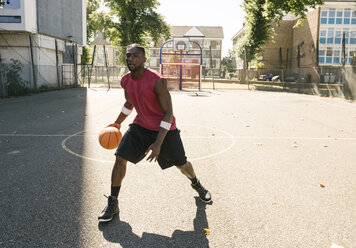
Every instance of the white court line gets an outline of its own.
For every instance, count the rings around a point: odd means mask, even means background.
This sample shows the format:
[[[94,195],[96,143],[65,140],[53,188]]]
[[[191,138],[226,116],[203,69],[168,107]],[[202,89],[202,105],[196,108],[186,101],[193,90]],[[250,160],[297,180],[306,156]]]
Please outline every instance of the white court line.
[[[227,139],[229,138],[249,140],[258,139],[281,140],[297,139],[300,140],[347,140],[352,141],[356,140],[356,136],[355,138],[351,137],[310,137],[300,136],[302,137],[294,136],[279,136],[281,137],[275,136],[235,136],[231,135],[223,136],[218,136],[214,135],[216,136],[181,136],[182,139]],[[5,137],[69,137],[78,136],[76,137],[93,136],[95,137],[99,135],[97,134],[80,134],[78,133],[83,133],[85,131],[81,131],[73,135],[63,134],[54,135],[46,134],[12,134],[14,133],[6,134],[0,134],[0,136]],[[222,132],[224,131],[220,130],[218,130]]]
[[[66,135],[62,134],[58,135],[42,134],[16,134],[12,133],[10,134],[0,134],[0,136],[5,136],[14,137],[18,136],[16,137],[66,137],[70,135]]]
[[[285,137],[260,136],[234,136],[229,133],[225,131],[214,128],[215,129],[204,126],[199,126],[209,129],[211,129],[215,131],[224,133],[226,135],[225,137],[219,136],[182,136],[182,139],[230,139],[231,143],[229,146],[222,150],[215,153],[204,156],[188,159],[191,161],[203,160],[209,158],[219,155],[231,149],[236,143],[236,139],[245,140],[257,140],[255,139],[262,140],[264,139],[275,140],[331,140],[335,141],[342,140],[356,141],[356,138],[342,138],[334,137],[336,138],[322,137],[299,137],[295,136],[289,137],[283,136]],[[108,163],[113,163],[113,160],[108,160],[96,159],[79,154],[74,152],[66,146],[66,142],[71,138],[77,136],[81,137],[88,136],[97,136],[97,134],[87,134],[83,131],[81,131],[71,135],[58,134],[60,135],[32,134],[0,134],[0,136],[23,137],[66,137],[61,143],[62,148],[69,153],[75,156],[92,161]],[[146,162],[141,162],[137,164],[150,164],[152,163]],[[200,125],[196,125],[194,126],[198,126]]]
[[[113,161],[106,160],[96,159],[79,154],[76,153],[70,150],[66,145],[66,141],[71,138],[78,135],[79,134],[84,132],[85,131],[81,131],[79,132],[69,136],[62,141],[61,145],[64,150],[73,155],[78,157],[93,161],[99,162],[103,162],[107,163],[108,162],[113,163]]]
[[[235,140],[231,134],[225,131],[211,128],[200,125],[192,125],[195,126],[204,127],[208,129],[212,129],[215,131],[221,132],[225,134],[231,139],[231,143],[229,146],[222,150],[205,156],[201,156],[201,157],[189,159],[189,161],[194,161],[201,160],[213,157],[223,153],[232,148],[235,144]],[[92,158],[76,153],[69,149],[66,145],[67,140],[84,132],[85,131],[80,131],[82,132],[79,132],[69,136],[63,140],[61,144],[63,149],[75,156],[93,161],[102,162],[108,162],[113,163],[113,161],[97,159]],[[141,162],[137,164],[152,164],[149,162]]]

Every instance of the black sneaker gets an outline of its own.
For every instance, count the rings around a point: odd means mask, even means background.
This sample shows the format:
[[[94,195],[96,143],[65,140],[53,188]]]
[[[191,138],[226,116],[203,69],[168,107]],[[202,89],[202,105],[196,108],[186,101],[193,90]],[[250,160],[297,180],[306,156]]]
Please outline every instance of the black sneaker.
[[[108,198],[108,204],[102,212],[102,214],[98,217],[98,221],[101,222],[108,222],[112,220],[115,214],[117,214],[119,211],[118,202],[117,198],[115,198],[111,196],[110,196],[106,198]]]
[[[204,188],[201,184],[199,180],[198,179],[197,183],[193,184],[191,184],[192,188],[196,190],[198,193],[201,200],[206,203],[210,203],[211,201],[211,195],[209,191]]]

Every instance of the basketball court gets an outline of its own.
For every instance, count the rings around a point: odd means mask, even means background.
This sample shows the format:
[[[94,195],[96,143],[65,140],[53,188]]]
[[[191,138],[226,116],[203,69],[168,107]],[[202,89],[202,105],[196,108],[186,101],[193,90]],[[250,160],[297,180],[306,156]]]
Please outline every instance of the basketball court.
[[[119,198],[120,215],[108,224],[98,224],[97,217],[106,204],[106,199],[102,194],[109,194],[110,178],[114,157],[114,150],[103,150],[98,141],[98,135],[101,129],[115,120],[124,102],[123,89],[90,89],[82,88],[40,94],[21,98],[0,100],[0,219],[0,247],[249,247],[355,247],[356,241],[356,181],[356,105],[343,100],[298,94],[238,90],[171,91],[173,107],[188,159],[192,162],[198,177],[212,193],[213,204],[205,205],[198,200],[188,180],[175,168],[162,171],[157,164],[143,161],[136,165],[129,164]],[[133,120],[133,113],[122,126],[123,134]],[[208,236],[204,229],[211,231]]]

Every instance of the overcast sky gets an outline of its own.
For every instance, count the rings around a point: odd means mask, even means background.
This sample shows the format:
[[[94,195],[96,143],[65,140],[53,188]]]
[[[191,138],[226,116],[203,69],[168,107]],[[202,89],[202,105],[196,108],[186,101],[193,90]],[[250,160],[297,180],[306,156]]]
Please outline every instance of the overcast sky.
[[[170,0],[158,0],[161,4],[158,9],[158,12],[166,17],[166,21],[173,26],[187,25],[188,26],[223,26],[224,37],[222,51],[223,49],[223,57],[227,54],[228,49],[232,49],[232,41],[231,39],[242,27],[244,19],[244,13],[241,7],[243,0]]]

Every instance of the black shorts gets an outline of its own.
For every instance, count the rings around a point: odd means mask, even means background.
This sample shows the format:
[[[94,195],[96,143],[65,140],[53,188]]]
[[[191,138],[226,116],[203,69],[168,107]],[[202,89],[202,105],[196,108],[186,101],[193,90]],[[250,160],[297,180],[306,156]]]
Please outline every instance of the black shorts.
[[[159,132],[146,129],[136,124],[130,124],[130,127],[124,135],[116,151],[115,155],[123,158],[135,164],[139,162],[145,157],[145,153],[151,144],[152,145],[154,143]],[[184,148],[180,136],[180,131],[177,129],[168,131],[168,132],[161,146],[160,154],[157,159],[158,163],[162,169],[168,168],[174,165],[179,166],[184,165],[187,161],[185,154]]]

